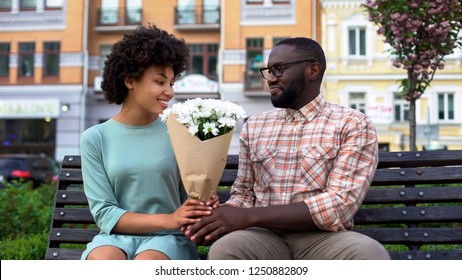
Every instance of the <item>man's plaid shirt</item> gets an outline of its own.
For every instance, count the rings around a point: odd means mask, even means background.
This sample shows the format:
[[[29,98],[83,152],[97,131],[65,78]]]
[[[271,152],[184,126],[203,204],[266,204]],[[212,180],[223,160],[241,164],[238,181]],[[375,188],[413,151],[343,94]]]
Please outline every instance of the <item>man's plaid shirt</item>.
[[[320,93],[314,100],[299,110],[285,109],[277,109],[251,117],[244,125],[240,137],[240,148],[238,176],[232,187],[230,200],[226,203],[241,207],[264,207],[274,205],[285,205],[303,201],[308,205],[309,212],[300,215],[311,215],[317,226],[322,230],[333,231],[349,229],[353,226],[353,218],[363,200],[374,174],[378,161],[378,152],[376,131],[370,119],[359,111],[328,103]]]

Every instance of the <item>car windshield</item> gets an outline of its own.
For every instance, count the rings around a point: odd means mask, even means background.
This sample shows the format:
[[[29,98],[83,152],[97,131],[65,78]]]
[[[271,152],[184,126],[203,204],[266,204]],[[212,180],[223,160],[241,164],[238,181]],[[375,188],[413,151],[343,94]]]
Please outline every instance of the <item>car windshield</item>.
[[[20,169],[22,164],[21,165],[21,160],[13,159],[0,159],[0,169]]]

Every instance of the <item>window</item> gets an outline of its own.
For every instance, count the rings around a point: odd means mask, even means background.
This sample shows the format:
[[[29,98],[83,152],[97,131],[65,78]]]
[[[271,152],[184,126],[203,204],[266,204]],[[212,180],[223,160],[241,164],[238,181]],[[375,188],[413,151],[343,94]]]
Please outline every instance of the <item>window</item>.
[[[45,0],[45,10],[61,10],[63,5],[63,0]]]
[[[126,0],[126,23],[131,25],[132,24],[137,24],[141,23],[141,14],[142,0]]]
[[[102,76],[104,71],[105,63],[106,60],[108,55],[110,54],[112,46],[110,45],[104,45],[100,46],[100,52],[99,67],[99,71],[101,76]]]
[[[349,96],[350,107],[359,111],[365,114],[366,103],[365,98],[365,93],[363,92],[351,92],[350,91]]]
[[[449,120],[454,120],[454,94],[452,93],[439,93],[438,96],[438,120],[446,121]]]
[[[220,5],[219,0],[204,0],[203,17],[203,23],[219,23],[220,17],[219,13],[220,9]]]
[[[195,2],[194,0],[178,0],[178,23],[181,24],[192,24],[196,23],[196,19]]]
[[[12,8],[12,1],[10,0],[0,0],[0,12],[10,12]]]
[[[274,38],[273,39],[273,46],[274,46],[279,42],[288,38],[290,37],[276,37]]]
[[[8,43],[0,43],[0,78],[5,78],[9,77],[9,62],[10,48],[10,44]]]
[[[18,61],[19,73],[19,77],[33,77],[34,75],[34,59],[35,47],[35,43],[19,43],[19,52]]]
[[[246,3],[247,4],[254,4],[259,5],[266,4],[264,5],[279,4],[286,4],[290,3],[290,0],[247,0]]]
[[[348,30],[348,54],[351,56],[365,56],[366,54],[366,31],[365,27],[350,27]]]
[[[100,23],[103,24],[108,25],[117,24],[118,20],[118,1],[108,0],[102,0],[101,5]]]
[[[49,76],[58,77],[59,75],[60,52],[60,43],[58,42],[46,42],[44,43],[44,47],[43,76],[45,77]]]
[[[394,121],[399,122],[409,121],[409,102],[402,97],[400,93],[395,92],[394,95]]]
[[[264,80],[262,78],[260,74],[259,69],[264,66],[263,55],[263,38],[250,38],[246,40],[246,64],[245,85],[246,89],[262,89]]]
[[[23,11],[31,11],[36,10],[37,6],[37,1],[35,0],[20,0],[20,10]]]
[[[187,70],[186,74],[199,74],[207,76],[211,80],[218,80],[217,71],[217,62],[218,45],[216,44],[204,45],[200,44],[189,45],[190,53],[190,62],[191,68]]]

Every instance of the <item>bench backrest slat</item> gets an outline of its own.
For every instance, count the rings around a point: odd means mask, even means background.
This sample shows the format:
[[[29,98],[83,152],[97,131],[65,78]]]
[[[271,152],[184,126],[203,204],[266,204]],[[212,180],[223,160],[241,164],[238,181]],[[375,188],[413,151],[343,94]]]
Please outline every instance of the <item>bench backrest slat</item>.
[[[452,222],[462,222],[462,206],[431,206],[419,207],[410,206],[406,207],[397,207],[375,208],[363,208],[359,209],[354,219],[356,225],[365,224],[371,224],[408,223],[418,223],[437,222],[441,223]]]
[[[431,184],[454,183],[462,181],[462,166],[453,166],[449,167],[437,167],[415,168],[387,169],[378,169],[375,174],[371,186],[383,186],[405,184],[409,185],[412,184]]]

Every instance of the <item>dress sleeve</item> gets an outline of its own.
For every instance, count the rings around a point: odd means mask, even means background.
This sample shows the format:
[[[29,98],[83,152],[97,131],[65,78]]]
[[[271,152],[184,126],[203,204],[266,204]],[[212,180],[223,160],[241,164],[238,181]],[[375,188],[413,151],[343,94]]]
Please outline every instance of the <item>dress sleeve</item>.
[[[110,233],[126,210],[120,208],[113,189],[105,171],[101,148],[101,137],[96,133],[86,133],[84,132],[81,137],[82,172],[84,183],[84,190],[88,200],[90,210],[97,225],[103,232]]]

